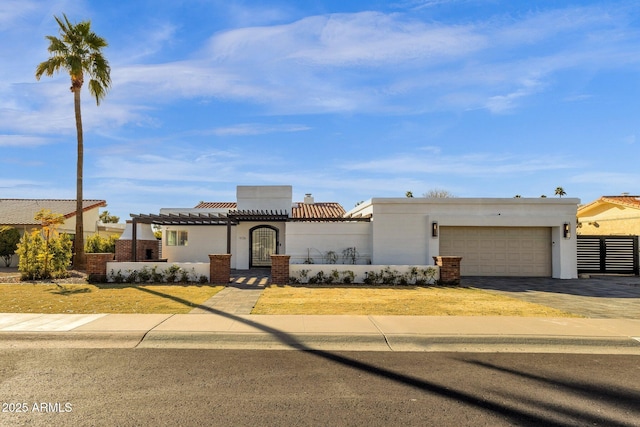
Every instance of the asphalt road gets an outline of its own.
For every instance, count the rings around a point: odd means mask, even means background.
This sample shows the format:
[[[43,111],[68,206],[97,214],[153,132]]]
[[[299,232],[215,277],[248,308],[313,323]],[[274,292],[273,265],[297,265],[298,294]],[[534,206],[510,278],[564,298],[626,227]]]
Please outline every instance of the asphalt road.
[[[126,426],[130,425],[299,426],[349,425],[358,426],[498,426],[517,425],[640,426],[640,356],[555,354],[338,352],[141,349],[1,349],[0,354],[0,425]]]

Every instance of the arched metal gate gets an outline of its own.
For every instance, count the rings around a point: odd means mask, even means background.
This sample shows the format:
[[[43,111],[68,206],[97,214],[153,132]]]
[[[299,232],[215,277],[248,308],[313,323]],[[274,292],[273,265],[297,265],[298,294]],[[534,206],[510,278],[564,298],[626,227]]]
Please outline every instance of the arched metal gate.
[[[250,229],[250,268],[261,267],[271,267],[271,254],[278,254],[278,231],[276,228],[269,226],[260,226]]]

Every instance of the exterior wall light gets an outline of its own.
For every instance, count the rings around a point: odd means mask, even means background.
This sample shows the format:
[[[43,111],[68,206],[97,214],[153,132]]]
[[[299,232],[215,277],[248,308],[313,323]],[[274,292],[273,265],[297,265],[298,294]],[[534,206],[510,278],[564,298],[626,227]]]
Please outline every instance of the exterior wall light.
[[[435,220],[431,225],[431,233],[434,238],[438,237],[438,224]]]
[[[571,237],[570,228],[570,224],[568,223],[564,223],[563,230],[563,236],[565,239],[569,239]]]

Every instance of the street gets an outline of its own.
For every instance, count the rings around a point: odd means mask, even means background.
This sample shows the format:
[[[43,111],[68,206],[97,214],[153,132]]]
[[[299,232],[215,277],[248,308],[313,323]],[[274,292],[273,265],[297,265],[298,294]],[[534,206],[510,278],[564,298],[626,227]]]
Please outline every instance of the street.
[[[141,349],[1,349],[0,394],[2,401],[0,425],[295,425],[381,425],[495,426],[508,425],[640,426],[640,356],[621,355],[466,353],[273,351]]]

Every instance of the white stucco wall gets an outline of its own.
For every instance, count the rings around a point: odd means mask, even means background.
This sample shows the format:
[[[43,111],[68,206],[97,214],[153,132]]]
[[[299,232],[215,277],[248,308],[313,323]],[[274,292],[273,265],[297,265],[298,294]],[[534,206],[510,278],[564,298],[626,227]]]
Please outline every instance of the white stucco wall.
[[[206,226],[202,225],[194,226],[163,226],[162,257],[167,259],[168,263],[185,262],[198,262],[209,263],[209,254],[223,254],[227,253],[227,227],[224,225],[216,225]],[[166,230],[179,230],[188,231],[187,246],[167,246]],[[235,227],[232,227],[232,253],[234,253],[235,235]],[[234,257],[231,258],[231,267],[234,268]]]
[[[267,210],[291,212],[292,202],[292,186],[283,185],[285,186],[237,186],[237,206],[238,210]]]
[[[291,256],[291,264],[302,264],[309,255],[315,263],[325,263],[324,254],[328,251],[334,251],[339,257],[337,263],[346,265],[349,261],[343,259],[342,253],[345,248],[355,247],[359,255],[358,264],[366,264],[371,258],[371,234],[372,224],[367,222],[342,223],[292,222],[287,224],[286,242],[287,254]]]
[[[432,257],[439,254],[439,238],[431,238],[431,224],[435,221],[440,226],[543,227],[550,227],[552,231],[552,277],[567,279],[577,277],[577,258],[575,228],[577,207],[580,201],[574,198],[511,198],[507,199],[487,198],[375,198],[352,209],[348,214],[373,213],[373,227],[372,264],[429,264],[433,262]],[[563,227],[566,222],[571,226],[571,236],[567,240],[563,236]]]

